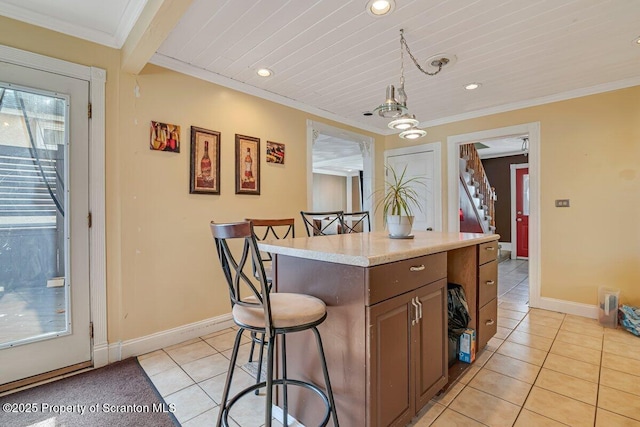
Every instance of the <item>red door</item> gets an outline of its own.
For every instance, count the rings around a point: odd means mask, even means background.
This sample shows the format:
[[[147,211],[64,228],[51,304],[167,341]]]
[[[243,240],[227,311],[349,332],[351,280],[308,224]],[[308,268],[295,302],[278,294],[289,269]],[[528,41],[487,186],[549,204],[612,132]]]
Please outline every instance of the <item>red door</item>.
[[[528,167],[516,169],[516,237],[517,243],[516,254],[517,258],[528,258],[528,231],[529,209],[529,178]]]

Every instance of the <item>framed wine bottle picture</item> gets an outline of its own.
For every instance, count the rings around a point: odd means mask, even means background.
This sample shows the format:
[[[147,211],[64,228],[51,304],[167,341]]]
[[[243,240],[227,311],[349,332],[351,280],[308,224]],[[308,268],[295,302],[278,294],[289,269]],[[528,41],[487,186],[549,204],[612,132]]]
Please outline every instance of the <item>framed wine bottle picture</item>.
[[[191,149],[190,172],[190,193],[194,194],[220,194],[220,132],[205,129],[193,126],[191,126]]]
[[[235,134],[235,165],[236,187],[236,194],[249,194],[260,195],[260,139],[253,137]]]

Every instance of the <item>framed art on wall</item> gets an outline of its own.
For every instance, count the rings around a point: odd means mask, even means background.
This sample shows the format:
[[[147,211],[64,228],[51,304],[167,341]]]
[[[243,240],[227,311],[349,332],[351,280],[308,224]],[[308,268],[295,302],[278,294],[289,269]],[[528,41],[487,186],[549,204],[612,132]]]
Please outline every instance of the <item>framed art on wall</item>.
[[[179,153],[180,151],[180,126],[177,125],[151,121],[150,130],[150,150],[165,151]]]
[[[190,172],[190,193],[194,194],[220,194],[220,132],[205,129],[193,126],[191,126],[191,149]]]
[[[284,164],[285,158],[285,144],[269,141],[267,141],[267,146],[266,159],[268,163]]]
[[[260,139],[253,137],[235,134],[235,164],[236,186],[236,194],[251,194],[260,195]]]

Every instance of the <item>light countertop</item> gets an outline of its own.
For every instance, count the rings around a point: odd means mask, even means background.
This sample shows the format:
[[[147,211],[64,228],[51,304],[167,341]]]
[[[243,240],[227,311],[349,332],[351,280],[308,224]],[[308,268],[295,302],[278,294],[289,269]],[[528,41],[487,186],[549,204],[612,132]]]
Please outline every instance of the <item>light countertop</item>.
[[[494,234],[490,235],[470,233],[448,233],[424,231],[414,233],[415,237],[411,239],[393,239],[385,232],[360,233],[310,237],[300,237],[292,239],[258,241],[260,249],[270,253],[342,264],[366,267],[389,263],[482,243],[498,240],[500,235]]]

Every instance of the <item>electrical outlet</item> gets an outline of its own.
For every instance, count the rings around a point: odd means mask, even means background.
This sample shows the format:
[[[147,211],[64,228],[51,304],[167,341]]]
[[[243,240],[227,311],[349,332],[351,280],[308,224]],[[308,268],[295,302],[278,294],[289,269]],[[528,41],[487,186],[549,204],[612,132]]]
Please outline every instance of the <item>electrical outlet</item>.
[[[556,199],[555,202],[555,207],[570,207],[570,200],[568,199]]]

